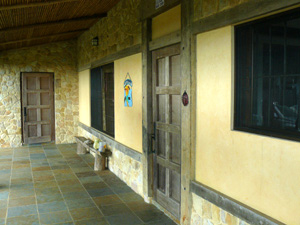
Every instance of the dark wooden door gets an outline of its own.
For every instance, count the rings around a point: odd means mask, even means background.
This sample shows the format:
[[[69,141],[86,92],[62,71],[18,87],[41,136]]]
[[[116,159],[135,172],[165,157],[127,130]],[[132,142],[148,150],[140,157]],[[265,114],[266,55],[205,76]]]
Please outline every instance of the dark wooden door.
[[[180,63],[180,45],[175,45],[173,46],[157,50],[152,53],[153,70],[153,119],[155,138],[155,143],[154,148],[155,152],[154,157],[154,197],[158,203],[178,218],[180,217],[181,179],[181,118],[180,114],[181,110],[181,97],[180,92],[181,88]]]
[[[41,143],[54,141],[55,136],[54,121],[54,98],[53,73],[22,73],[22,106],[23,138],[23,143],[28,144]]]

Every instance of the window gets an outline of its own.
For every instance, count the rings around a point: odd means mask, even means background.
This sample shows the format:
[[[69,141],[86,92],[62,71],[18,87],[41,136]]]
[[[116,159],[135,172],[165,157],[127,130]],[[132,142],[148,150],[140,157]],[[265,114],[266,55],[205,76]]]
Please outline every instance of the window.
[[[92,127],[113,137],[114,137],[114,63],[95,68],[91,70],[91,125]]]
[[[235,91],[235,111],[234,126],[236,130],[241,130],[273,136],[300,140],[300,121],[299,117],[300,103],[300,10],[290,12],[265,19],[237,26],[235,29],[235,58],[236,68]]]

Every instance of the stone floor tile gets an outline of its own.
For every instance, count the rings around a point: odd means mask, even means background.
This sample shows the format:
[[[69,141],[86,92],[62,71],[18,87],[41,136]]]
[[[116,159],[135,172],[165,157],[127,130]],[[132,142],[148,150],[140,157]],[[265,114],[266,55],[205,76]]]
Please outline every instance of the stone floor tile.
[[[51,167],[49,166],[38,166],[40,167],[36,167],[32,168],[32,171],[46,171],[51,170]]]
[[[52,194],[50,195],[59,194],[61,193],[58,187],[56,186],[52,187],[46,188],[41,187],[43,188],[36,188],[35,191],[37,196],[43,195],[47,195]]]
[[[8,211],[7,218],[15,217],[19,216],[32,215],[37,214],[37,209],[36,205],[29,205],[27,206],[23,206],[8,208]]]
[[[123,203],[119,204],[115,204],[107,206],[101,206],[99,207],[104,216],[110,216],[114,215],[123,214],[131,213],[131,210]]]
[[[135,211],[135,214],[145,223],[154,222],[162,220],[165,216],[164,213],[157,209],[148,209],[150,210]]]
[[[36,200],[35,196],[32,196],[28,197],[24,197],[13,199],[10,198],[9,201],[8,207],[15,207],[28,205],[32,205],[36,204]]]
[[[95,219],[90,219],[78,221],[75,221],[75,225],[97,225],[95,224],[100,225],[109,225],[105,218],[93,218]]]
[[[120,199],[121,199],[125,202],[130,202],[135,201],[133,202],[140,201],[144,202],[143,198],[141,196],[134,192],[129,192],[127,193],[119,193],[118,195]]]
[[[58,201],[63,201],[64,199],[62,195],[63,194],[51,194],[53,193],[46,195],[37,196],[37,204],[41,204],[46,203]]]
[[[125,214],[121,214],[110,216],[106,216],[105,219],[110,223],[108,224],[115,225],[139,225],[144,223],[137,217],[137,216],[132,213],[127,213]]]
[[[67,200],[72,199],[89,198],[90,197],[88,193],[85,191],[81,191],[77,192],[73,192],[63,193],[63,197]]]
[[[54,180],[50,180],[52,181],[37,182],[34,183],[34,187],[37,188],[45,188],[58,187],[58,185],[56,181]]]
[[[108,184],[107,186],[104,182],[92,182],[94,183],[89,183],[83,184],[84,188],[88,190],[102,188],[108,188]]]
[[[7,212],[7,208],[4,208],[0,210],[0,219],[5,219],[6,217]]]
[[[92,197],[96,197],[109,195],[113,195],[115,193],[109,188],[101,188],[97,189],[87,190],[90,196]]]
[[[8,218],[7,221],[7,223],[5,224],[10,225],[37,225],[41,224],[39,222],[38,215],[28,215],[27,216],[23,216]]]
[[[95,172],[91,171],[87,172],[82,172],[76,173],[76,176],[79,178],[84,177],[88,177],[97,176],[97,174]]]
[[[78,178],[81,182],[83,184],[98,182],[100,182],[103,180],[99,177],[97,176],[91,176],[87,177],[82,177]]]
[[[74,185],[70,185],[60,186],[60,191],[63,193],[76,192],[81,191],[85,191],[85,188],[80,184],[72,184]]]
[[[67,207],[64,201],[54,201],[52,202],[40,204],[38,204],[38,209],[39,213],[46,213],[50,212],[63,211],[67,210]]]
[[[77,179],[74,179],[70,180],[58,180],[57,182],[60,187],[62,186],[66,186],[73,185],[81,184],[79,180]]]
[[[168,218],[153,205],[146,204],[140,196],[134,192],[122,181],[114,174],[108,170],[104,171],[93,171],[94,157],[89,154],[79,156],[76,153],[77,146],[73,144],[69,145],[59,145],[51,144],[49,145],[41,145],[19,148],[8,151],[0,151],[0,225],[5,223],[5,218],[8,224],[107,224],[111,225],[116,224],[129,225],[140,224],[150,224],[155,225],[166,224],[175,224]]]
[[[34,182],[45,181],[55,180],[55,179],[54,175],[50,175],[46,176],[34,177]]]
[[[64,174],[56,174],[55,176],[56,180],[70,180],[74,179],[77,180],[77,178],[74,173],[66,173]]]
[[[120,185],[122,186],[113,186],[109,187],[117,194],[128,193],[134,193],[134,192],[129,186],[125,185]]]
[[[1,210],[7,207],[7,200],[6,199],[4,200],[0,200],[0,210]]]
[[[98,208],[94,207],[92,208],[82,208],[70,210],[70,213],[73,219],[76,220],[81,220],[93,218],[99,218],[103,217],[102,213],[100,212]]]
[[[147,202],[141,201],[134,201],[130,202],[127,202],[126,205],[134,212],[138,211],[153,210],[157,210],[157,209],[154,205],[146,203]]]
[[[94,197],[93,199],[96,204],[98,207],[110,205],[114,204],[118,204],[122,203],[122,200],[116,195],[108,195],[106,196]]]
[[[28,188],[18,189],[12,189],[10,192],[9,197],[13,199],[18,198],[25,197],[34,196],[35,194],[34,188],[32,187]]]
[[[9,191],[2,191],[4,192],[0,192],[0,200],[4,200],[8,199],[9,193]]]
[[[81,208],[86,208],[95,207],[95,204],[91,198],[86,198],[84,199],[74,199],[66,200],[66,203],[69,209],[71,210]]]
[[[56,224],[63,223],[72,222],[72,219],[68,211],[61,211],[59,212],[45,213],[39,214],[40,218],[41,225],[42,224]]]

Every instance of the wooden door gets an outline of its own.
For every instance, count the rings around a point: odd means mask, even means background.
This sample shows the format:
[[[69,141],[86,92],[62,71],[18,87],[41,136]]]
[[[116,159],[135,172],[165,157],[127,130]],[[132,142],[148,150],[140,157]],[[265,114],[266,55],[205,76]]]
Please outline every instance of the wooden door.
[[[180,63],[180,45],[176,45],[158,50],[157,50],[152,53],[153,70],[153,119],[155,139],[154,152],[154,197],[158,203],[179,219],[180,215],[181,179],[181,123],[180,109],[181,105],[181,96],[180,92],[181,88]]]
[[[54,141],[55,136],[54,121],[54,98],[53,73],[22,73],[22,112],[23,134],[23,143],[28,144],[41,143]]]

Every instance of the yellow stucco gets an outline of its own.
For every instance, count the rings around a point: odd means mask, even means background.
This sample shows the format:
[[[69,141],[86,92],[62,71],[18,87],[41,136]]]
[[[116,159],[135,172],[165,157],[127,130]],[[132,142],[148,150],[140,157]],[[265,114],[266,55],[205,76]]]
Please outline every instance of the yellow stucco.
[[[142,153],[142,54],[141,53],[117,60],[114,62],[115,84],[115,90],[114,88],[115,96],[115,140],[141,153]],[[132,93],[133,107],[124,107],[124,83],[125,77],[128,72],[133,82]]]
[[[284,223],[292,225],[300,224],[300,153],[300,143],[296,142],[231,130],[233,95],[233,46],[233,27],[226,27],[197,35],[197,102],[196,145],[196,180],[276,219]]]
[[[88,126],[91,126],[91,119],[90,92],[90,70],[84,70],[86,71],[79,72],[79,121],[84,124]]]
[[[181,5],[179,5],[157,16],[152,19],[152,39],[155,39],[174,32],[180,30],[181,28]]]

